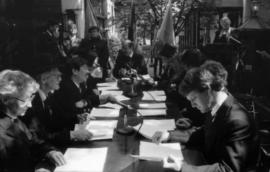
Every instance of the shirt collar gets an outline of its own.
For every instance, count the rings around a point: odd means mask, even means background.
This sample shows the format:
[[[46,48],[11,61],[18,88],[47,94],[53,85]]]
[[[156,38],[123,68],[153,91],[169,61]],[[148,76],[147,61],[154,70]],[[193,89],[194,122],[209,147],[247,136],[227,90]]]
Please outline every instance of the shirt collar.
[[[44,102],[47,98],[46,94],[40,89],[39,88],[38,92],[40,96],[42,101]]]
[[[5,113],[7,117],[11,119],[12,123],[13,122],[18,118],[7,113]]]
[[[217,111],[218,111],[221,106],[225,101],[227,99],[228,95],[226,92],[220,91],[222,92],[218,92],[217,95],[217,101],[213,108],[212,107],[211,115],[214,116],[215,116]]]

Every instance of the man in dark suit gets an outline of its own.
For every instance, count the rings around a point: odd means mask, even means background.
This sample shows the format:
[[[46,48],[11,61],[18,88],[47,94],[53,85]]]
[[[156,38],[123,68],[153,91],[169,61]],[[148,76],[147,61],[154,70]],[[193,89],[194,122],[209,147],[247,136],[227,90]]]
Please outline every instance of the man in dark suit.
[[[126,41],[124,44],[122,49],[120,50],[114,67],[113,72],[114,77],[118,78],[125,77],[125,73],[135,71],[135,73],[143,75],[148,74],[147,67],[146,63],[143,56],[142,55],[135,52],[133,43],[130,41]]]
[[[108,75],[107,69],[108,71],[108,64],[109,52],[107,42],[106,40],[102,39],[99,28],[95,26],[88,28],[89,35],[88,38],[83,39],[79,47],[79,51],[82,57],[94,58],[90,56],[89,57],[89,52],[92,52],[96,54],[97,56],[99,65],[102,67],[103,74],[102,78],[104,79],[109,76]]]
[[[31,108],[31,102],[34,97],[33,97],[38,88],[38,84],[28,75],[20,71],[5,70],[0,73],[0,135],[0,171],[16,172],[19,171],[26,172],[35,170],[37,172],[41,171],[43,172],[47,172],[50,167],[50,163],[45,165],[43,162],[41,166],[37,166],[37,163],[42,161],[42,159],[47,158],[51,159],[55,164],[59,165],[63,165],[65,161],[62,153],[58,151],[52,146],[43,140],[38,138],[35,133],[31,132],[26,126],[19,118],[25,115],[25,113],[30,106]]]
[[[73,131],[75,124],[80,123],[81,118],[83,118],[89,113],[93,106],[96,106],[96,104],[99,104],[99,99],[98,95],[93,96],[93,94],[90,90],[86,88],[86,82],[89,76],[90,72],[86,61],[79,57],[77,57],[72,59],[67,63],[66,78],[64,78],[60,85],[60,89],[55,92],[53,104],[52,108],[57,116],[57,120],[59,124],[58,127],[68,129]],[[89,140],[91,137],[91,133],[89,133],[88,138]]]
[[[158,142],[165,140],[170,140],[179,141],[190,146],[197,146],[201,147],[207,161],[205,165],[197,166],[191,165],[183,161],[179,161],[172,157],[172,161],[164,160],[165,167],[174,169],[178,171],[187,172],[211,172],[222,171],[230,172],[232,171],[237,172],[250,171],[255,170],[258,154],[257,134],[254,117],[228,93],[225,88],[227,76],[227,72],[222,65],[216,62],[207,62],[200,67],[188,71],[179,88],[180,93],[186,97],[190,101],[192,106],[197,108],[203,113],[208,113],[203,127],[199,128],[193,128],[192,131],[185,132],[175,131],[171,133],[156,133],[153,137],[153,141]]]

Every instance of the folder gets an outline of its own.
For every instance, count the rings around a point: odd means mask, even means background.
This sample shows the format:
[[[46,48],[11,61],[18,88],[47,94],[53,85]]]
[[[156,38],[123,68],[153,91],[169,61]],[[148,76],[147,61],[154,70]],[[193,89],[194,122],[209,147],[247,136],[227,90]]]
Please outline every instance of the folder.
[[[57,167],[56,168],[54,172],[101,172],[103,171],[106,158],[107,154],[107,148],[105,147],[103,148],[68,148],[64,155],[64,157],[67,163],[65,165]]]

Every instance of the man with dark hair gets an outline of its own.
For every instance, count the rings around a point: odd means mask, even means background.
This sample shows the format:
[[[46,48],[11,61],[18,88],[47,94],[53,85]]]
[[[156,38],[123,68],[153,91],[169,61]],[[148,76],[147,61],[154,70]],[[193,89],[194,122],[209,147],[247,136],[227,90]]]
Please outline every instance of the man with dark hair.
[[[107,73],[108,68],[108,64],[109,52],[107,42],[106,40],[102,39],[100,32],[100,30],[97,26],[93,26],[88,29],[88,32],[89,34],[87,38],[83,39],[80,45],[79,50],[80,55],[87,58],[94,58],[88,54],[90,54],[90,52],[94,52],[97,56],[99,65],[102,67],[103,75],[102,77],[104,81],[108,75],[108,71]]]

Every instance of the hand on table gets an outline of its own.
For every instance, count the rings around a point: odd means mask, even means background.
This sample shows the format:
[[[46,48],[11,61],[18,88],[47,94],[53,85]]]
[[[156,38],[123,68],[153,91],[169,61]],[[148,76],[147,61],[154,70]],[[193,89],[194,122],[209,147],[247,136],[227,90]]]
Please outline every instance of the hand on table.
[[[182,167],[182,163],[183,164],[181,160],[178,159],[172,155],[171,155],[168,157],[163,159],[163,167],[166,168],[172,169],[176,171],[180,171]]]
[[[90,140],[92,138],[93,134],[87,130],[85,129],[77,129],[79,130],[71,131],[70,135],[71,133],[71,139],[74,140],[83,141]]]
[[[40,169],[36,169],[35,172],[52,172],[50,170],[42,168],[38,168]]]
[[[53,150],[53,151],[48,152],[48,153],[47,155],[50,160],[56,164],[56,166],[61,166],[65,164],[66,164],[66,162],[63,155],[60,151]]]
[[[166,132],[158,131],[157,132],[156,131],[152,137],[152,142],[159,144],[160,143],[164,141],[167,141],[169,138],[169,132],[165,131]]]

